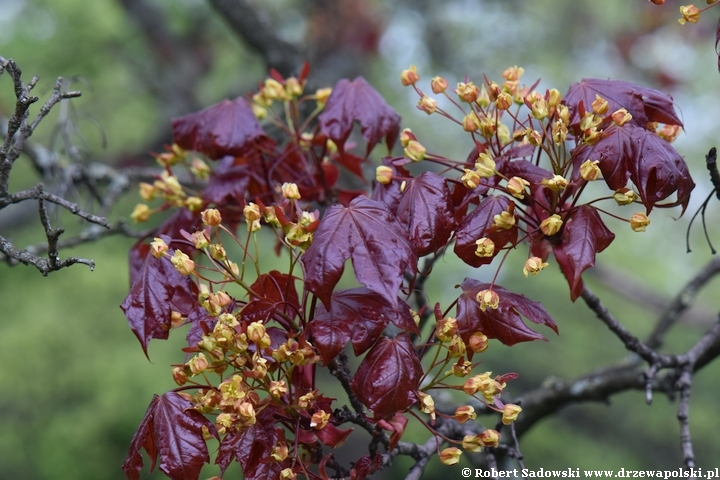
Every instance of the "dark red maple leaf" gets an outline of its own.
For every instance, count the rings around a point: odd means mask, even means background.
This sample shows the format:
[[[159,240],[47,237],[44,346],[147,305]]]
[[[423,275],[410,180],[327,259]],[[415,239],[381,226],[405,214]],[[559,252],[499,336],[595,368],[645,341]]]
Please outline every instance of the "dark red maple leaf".
[[[654,89],[637,85],[627,81],[594,79],[583,79],[579,82],[572,84],[564,98],[565,102],[570,110],[571,116],[570,123],[575,124],[581,121],[578,106],[581,101],[588,112],[597,95],[607,100],[610,113],[623,107],[633,116],[632,122],[644,129],[648,122],[655,122],[683,126],[682,122],[675,112],[672,97]]]
[[[665,206],[681,205],[684,211],[689,201],[690,194],[695,185],[684,160],[672,145],[655,134],[637,126],[627,124],[622,127],[612,127],[607,130],[605,136],[596,144],[579,151],[574,162],[573,178],[578,179],[580,166],[586,160],[599,160],[599,166],[607,186],[614,190],[625,187],[629,179],[633,181],[648,212],[660,201],[677,192],[677,200]]]
[[[435,252],[446,244],[455,226],[451,201],[451,195],[445,179],[432,172],[425,172],[418,177],[407,182],[397,212],[397,219],[406,226],[411,244],[418,258]]]
[[[257,416],[255,424],[244,430],[228,433],[220,444],[215,464],[220,466],[220,470],[223,474],[235,457],[243,468],[243,477],[247,480],[264,480],[270,478],[278,478],[283,468],[283,464],[271,460],[272,449],[277,442],[278,434],[275,429],[274,406],[266,406]]]
[[[275,428],[274,406],[267,406],[256,416],[256,423],[243,431],[234,431],[228,434],[221,442],[215,463],[219,466],[223,474],[235,457],[242,466],[243,476],[246,480],[264,480],[272,478],[278,478],[283,467],[282,463],[272,461],[270,456],[278,438],[278,434]]]
[[[132,440],[127,457],[122,468],[129,480],[139,480],[139,473],[143,465],[140,449],[144,448],[151,461],[150,472],[154,470],[159,454],[160,462],[160,470],[173,480],[198,480],[202,466],[210,461],[207,446],[203,437],[203,425],[219,440],[214,424],[194,409],[191,402],[174,392],[168,392],[160,397],[155,394]]]
[[[409,333],[404,332],[393,338],[383,337],[377,342],[364,358],[351,382],[351,388],[361,402],[374,413],[375,418],[386,418],[394,416],[398,412],[403,411],[416,401],[415,392],[419,386],[419,382],[423,374],[423,368],[413,346]]]
[[[172,311],[177,311],[184,315],[190,314],[197,305],[197,298],[193,294],[195,286],[189,277],[182,276],[174,267],[169,259],[165,257],[159,259],[147,254],[143,265],[137,275],[129,293],[121,305],[133,332],[141,343],[143,350],[147,357],[147,346],[151,338],[162,339],[167,339],[171,324],[171,317]]]
[[[352,81],[341,79],[334,87],[323,112],[319,115],[320,131],[335,142],[339,149],[342,150],[352,130],[354,122],[359,122],[361,126],[361,132],[367,143],[367,155],[384,137],[390,151],[399,134],[400,124],[400,117],[395,110],[390,107],[376,90],[361,76]]]
[[[481,200],[478,206],[468,215],[463,218],[457,229],[454,251],[458,257],[471,266],[476,267],[491,263],[493,258],[499,253],[500,249],[508,243],[516,243],[518,232],[516,225],[509,229],[499,229],[493,226],[494,216],[506,210],[513,202],[504,196],[488,196]],[[475,241],[484,237],[491,239],[495,245],[495,251],[491,257],[478,257],[475,253],[477,246]]]
[[[545,325],[557,333],[558,329],[556,324],[541,304],[531,300],[520,294],[513,293],[500,286],[482,282],[471,278],[466,278],[460,285],[463,291],[458,300],[457,315],[458,333],[463,339],[467,343],[472,333],[481,332],[489,338],[499,339],[503,344],[510,346],[520,342],[547,339],[543,336],[526,326],[520,315],[524,316],[533,323]],[[479,292],[491,288],[496,292],[500,299],[498,309],[488,308],[484,311],[480,309],[476,297]]]
[[[407,238],[403,227],[389,211],[385,204],[365,197],[357,197],[346,207],[335,205],[327,210],[316,231],[311,245],[303,255],[301,259],[304,269],[305,286],[322,300],[329,309],[332,292],[343,272],[345,261],[351,258],[357,280],[371,290],[377,293],[393,305],[397,305],[397,293],[403,279],[403,273],[407,270],[415,271],[417,259]]]
[[[569,284],[573,301],[581,294],[583,285],[581,277],[582,272],[588,268],[594,266],[596,254],[604,250],[613,240],[615,236],[605,225],[594,207],[586,205],[582,205],[576,209],[570,218],[566,219],[561,235],[561,241],[553,246],[553,252],[558,263]]]
[[[398,306],[394,306],[389,303],[380,295],[364,287],[333,292],[329,311],[324,311],[323,307],[318,307],[318,314],[308,325],[308,329],[314,340],[314,344],[320,353],[323,361],[327,365],[344,348],[348,341],[352,341],[355,356],[361,355],[376,342],[387,325],[391,321],[399,327],[415,333],[419,333],[410,313],[409,307],[402,300],[398,300]]]
[[[262,274],[250,287],[253,293],[258,295],[247,303],[241,311],[242,318],[249,322],[260,321],[266,321],[273,317],[282,324],[286,324],[286,320],[283,316],[294,318],[300,310],[300,304],[297,291],[295,287],[294,277],[288,275],[275,270]]]
[[[219,159],[226,156],[242,156],[259,143],[270,142],[261,127],[250,106],[245,99],[239,97],[232,101],[226,99],[219,103],[198,112],[192,113],[172,120],[172,129],[175,142],[183,149],[197,151],[212,159]]]

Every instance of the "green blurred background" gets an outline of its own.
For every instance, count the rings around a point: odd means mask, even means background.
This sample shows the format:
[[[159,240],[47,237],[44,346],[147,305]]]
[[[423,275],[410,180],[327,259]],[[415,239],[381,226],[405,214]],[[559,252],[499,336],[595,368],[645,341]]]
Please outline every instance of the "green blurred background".
[[[687,129],[675,145],[691,166],[698,185],[688,212],[692,213],[711,189],[704,170],[704,153],[716,143],[720,93],[713,42],[715,22],[711,17],[681,28],[677,23],[679,1],[653,8],[646,0],[579,1],[575,0],[451,0],[447,1],[259,0],[248,5],[266,15],[282,39],[297,46],[313,68],[310,78],[318,85],[362,74],[386,97],[429,150],[464,159],[471,145],[457,128],[415,110],[416,95],[400,86],[399,71],[415,63],[424,83],[435,75],[445,75],[451,85],[468,75],[479,83],[482,72],[496,79],[507,66],[520,65],[526,68],[525,81],[542,78],[541,88],[565,90],[570,83],[585,77],[626,79],[673,94]],[[122,479],[120,468],[135,429],[153,395],[173,387],[169,364],[181,361],[183,338],[151,342],[149,363],[118,307],[128,291],[127,252],[133,240],[113,238],[60,253],[91,258],[98,264],[94,273],[80,265],[43,277],[31,267],[0,265],[0,479]],[[55,109],[32,139],[62,153],[68,149],[55,125],[70,119],[76,128],[69,141],[88,159],[120,166],[153,165],[149,153],[169,141],[169,118],[251,91],[264,77],[267,65],[204,0],[0,0],[0,55],[18,61],[26,76],[39,75],[38,94],[48,94],[57,75],[84,94],[68,106]],[[529,468],[677,468],[682,464],[675,404],[658,395],[650,408],[639,391],[615,396],[610,404],[575,405],[540,423],[522,439],[521,446]],[[531,279],[523,279],[521,254],[512,256],[500,274],[499,284],[541,301],[559,323],[561,336],[543,330],[550,340],[508,348],[493,342],[483,364],[495,373],[518,372],[521,377],[508,388],[514,396],[551,378],[573,378],[625,358],[624,348],[581,303],[571,304],[566,284],[555,267]],[[625,224],[613,223],[619,238],[598,259],[626,280],[667,300],[711,257],[698,228],[692,234],[694,253],[685,254],[684,236],[690,214],[676,221],[678,210],[654,212],[648,232],[634,235]],[[720,466],[720,405],[717,400],[720,366],[712,365],[695,377],[690,419],[698,464],[705,468]],[[715,282],[700,296],[699,305],[672,331],[665,351],[686,350],[712,322],[720,305]],[[658,314],[653,306],[619,296],[617,290],[588,276],[589,282],[620,320],[639,336],[649,333]],[[466,276],[491,279],[497,264],[474,271],[448,256],[438,263],[427,291],[433,299],[451,299],[454,286]],[[0,233],[22,246],[42,242],[36,210],[13,207],[0,212]],[[0,115],[8,116],[14,103],[8,75],[0,76]],[[30,186],[39,181],[23,160],[13,172],[13,188]],[[117,206],[112,219],[127,217],[137,199],[131,195]],[[459,467],[441,467],[433,459],[427,477],[459,474]],[[383,478],[402,477],[410,461],[401,459]],[[716,221],[719,205],[708,209],[712,237],[720,242]],[[74,232],[83,226],[59,213],[55,219]],[[81,192],[69,192],[70,199],[92,208],[92,202]],[[342,447],[358,457],[361,446]],[[162,478],[145,471],[141,478]],[[410,439],[423,433],[410,429]],[[236,468],[227,478],[241,475]]]

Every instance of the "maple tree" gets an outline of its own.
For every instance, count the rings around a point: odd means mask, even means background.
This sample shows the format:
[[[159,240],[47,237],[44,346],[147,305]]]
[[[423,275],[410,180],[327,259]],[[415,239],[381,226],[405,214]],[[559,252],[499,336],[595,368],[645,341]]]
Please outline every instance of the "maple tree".
[[[198,478],[200,465],[209,461],[205,437],[220,440],[216,461],[223,473],[233,458],[241,462],[245,478],[329,477],[363,478],[387,464],[396,453],[410,417],[430,430],[442,463],[457,464],[461,450],[494,452],[523,408],[502,397],[504,388],[517,374],[477,373],[478,359],[493,338],[507,345],[546,339],[522,320],[559,330],[541,304],[493,283],[458,278],[459,296],[448,304],[424,298],[423,285],[436,258],[453,253],[470,266],[480,267],[529,243],[525,275],[538,274],[554,258],[569,283],[572,300],[591,296],[581,277],[616,237],[603,218],[618,216],[601,207],[602,201],[644,207],[624,219],[634,231],[644,231],[652,209],[680,206],[684,211],[694,184],[683,159],[670,144],[683,126],[668,95],[623,81],[586,79],[569,87],[568,94],[521,85],[522,68],[508,67],[500,84],[485,78],[480,87],[466,80],[450,92],[444,79],[437,77],[430,82],[433,93],[445,96],[461,115],[457,118],[418,88],[419,77],[414,67],[401,73],[402,82],[418,91],[418,109],[454,121],[472,137],[475,146],[467,159],[454,160],[429,152],[409,129],[400,130],[400,117],[364,79],[342,80],[333,88],[305,94],[307,66],[299,77],[284,78],[274,71],[251,98],[224,102],[173,121],[175,144],[157,158],[166,170],[153,184],[140,184],[145,201],[162,200],[155,208],[141,202],[132,215],[141,222],[159,211],[176,210],[159,228],[131,250],[133,286],[122,307],[145,351],[151,338],[165,339],[171,330],[190,323],[186,361],[172,369],[179,387],[164,404],[155,398],[136,434],[123,468],[130,479],[142,468],[141,448],[172,479]],[[368,454],[343,467],[334,460],[332,449],[352,436],[352,424],[376,435]],[[451,439],[436,429],[441,419],[454,418],[459,426],[477,416],[476,408],[500,414],[497,427]],[[289,256],[288,271],[263,271],[259,236],[262,229],[272,229],[276,253]],[[342,383],[350,404],[339,408],[316,382],[317,369],[325,367]],[[364,177],[369,157],[383,140],[389,153],[399,138],[404,155],[383,157],[372,184]],[[437,409],[432,395],[444,389],[464,392],[471,400],[448,413]],[[586,184],[603,180],[609,191],[604,198],[584,198]],[[359,287],[337,289],[348,260]],[[366,191],[346,187],[341,172],[371,187]],[[352,373],[345,348],[350,342],[354,356],[365,356]],[[186,189],[177,181],[178,168],[194,177]],[[358,147],[351,137],[356,122],[366,145]],[[518,457],[517,445],[509,442],[507,454]],[[186,462],[188,469],[176,474],[174,466]],[[276,134],[266,133],[260,122],[273,127]],[[235,235],[244,219],[246,235]],[[206,414],[213,422],[199,420],[198,413]]]
[[[144,236],[130,251],[131,290],[121,307],[145,354],[151,339],[166,339],[174,329],[187,328],[184,361],[171,369],[178,388],[152,399],[132,441],[123,469],[129,479],[141,478],[143,453],[171,479],[196,479],[211,460],[224,472],[233,461],[240,462],[245,478],[364,478],[390,464],[398,454],[416,459],[408,478],[417,478],[435,453],[445,465],[457,464],[463,452],[483,452],[486,467],[507,456],[522,464],[517,437],[538,419],[531,396],[515,401],[503,391],[518,374],[481,372],[480,359],[493,338],[508,346],[546,338],[529,323],[560,331],[542,304],[496,284],[472,278],[447,279],[458,286],[455,298],[431,299],[423,288],[438,257],[454,255],[471,267],[503,266],[506,255],[528,255],[523,274],[536,275],[555,262],[568,282],[571,300],[583,299],[620,340],[648,364],[639,379],[637,366],[616,374],[626,385],[612,388],[646,388],[649,402],[652,391],[679,392],[684,467],[695,467],[687,419],[692,373],[720,354],[720,328],[717,323],[684,355],[659,354],[660,334],[644,343],[626,331],[583,282],[582,274],[617,237],[607,218],[621,219],[635,232],[645,231],[654,208],[677,208],[684,213],[695,185],[683,158],[671,144],[683,127],[670,97],[656,90],[619,80],[583,79],[562,92],[522,83],[523,68],[509,67],[499,80],[463,81],[451,89],[444,78],[433,77],[426,95],[414,66],[400,74],[402,83],[418,92],[418,110],[454,123],[472,139],[474,147],[465,159],[451,159],[426,149],[433,141],[416,137],[382,96],[361,77],[307,93],[308,66],[296,77],[285,78],[274,70],[253,96],[226,101],[172,121],[174,144],[156,157],[163,170],[152,183],[140,183],[141,202],[131,214],[137,222],[168,213],[161,225]],[[28,129],[26,95],[18,99],[17,120],[0,153],[0,207],[29,199],[54,202],[72,211],[78,207],[38,189],[10,195],[6,181]],[[12,249],[3,238],[3,252],[46,273],[83,260],[57,261],[57,232],[47,225],[50,262]],[[354,427],[373,435],[366,454],[343,466],[332,451],[352,439]],[[339,380],[348,402],[326,396],[316,377],[322,367]],[[431,435],[425,445],[402,440],[408,421],[419,422]],[[271,252],[288,259],[285,271],[265,267],[266,255]],[[358,286],[338,289],[349,260]],[[435,399],[444,390],[465,398],[454,406]],[[680,8],[684,21],[695,23],[699,17],[698,9]],[[696,279],[695,289],[720,269],[715,263]],[[26,94],[15,64],[0,60]],[[588,183],[605,184],[606,195],[588,194]],[[492,419],[493,429],[470,422],[480,414]],[[46,108],[71,95],[57,88]],[[625,207],[621,217],[606,205]],[[375,179],[366,178],[376,160]],[[80,215],[104,226],[104,219]],[[403,155],[392,155],[399,140]],[[212,456],[208,441],[218,443]]]

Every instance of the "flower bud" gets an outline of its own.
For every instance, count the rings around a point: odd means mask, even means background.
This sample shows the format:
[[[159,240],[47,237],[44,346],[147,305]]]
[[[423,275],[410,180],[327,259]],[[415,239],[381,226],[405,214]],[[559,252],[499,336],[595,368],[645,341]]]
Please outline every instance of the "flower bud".
[[[484,237],[476,240],[476,248],[475,255],[481,258],[492,257],[495,251],[495,244],[490,238]]]
[[[592,111],[599,115],[603,115],[607,113],[609,106],[608,101],[596,94],[595,100],[591,104]]]
[[[279,476],[280,480],[295,480],[298,476],[293,472],[292,468],[284,468],[284,469],[280,471]]]
[[[546,118],[549,114],[549,110],[547,102],[544,98],[536,98],[532,104],[531,109],[531,115],[535,118],[539,120]]]
[[[659,137],[663,139],[669,143],[672,143],[677,137],[681,131],[681,127],[677,125],[669,125],[665,124],[661,130],[657,133]]]
[[[465,115],[462,121],[462,126],[464,131],[472,133],[478,130],[479,119],[474,111],[473,111],[466,115]]]
[[[540,229],[544,235],[548,236],[552,236],[559,232],[563,224],[561,217],[557,214],[553,214],[553,215],[549,217],[542,221],[540,225]]]
[[[406,157],[415,162],[418,162],[424,159],[426,155],[426,150],[424,146],[415,140],[410,140],[404,151]]]
[[[567,125],[560,120],[553,121],[552,130],[552,138],[554,143],[558,145],[562,145],[566,140],[568,132]]]
[[[533,256],[529,258],[525,263],[523,270],[523,275],[527,278],[529,274],[535,275],[549,265],[547,264],[549,263],[543,262],[541,258]]]
[[[630,225],[633,231],[638,232],[642,232],[646,231],[646,227],[650,224],[650,220],[645,213],[637,212],[639,213],[634,213],[631,217],[630,221]]]
[[[512,97],[508,92],[503,92],[498,95],[496,102],[495,100],[495,105],[498,110],[505,110],[509,109],[512,105],[513,101]]]
[[[150,248],[150,254],[156,258],[160,258],[168,251],[168,246],[163,239],[156,237],[151,243]]]
[[[536,130],[532,130],[527,133],[527,137],[528,141],[531,145],[536,147],[542,145],[543,139],[542,135]]]
[[[442,77],[437,76],[432,79],[431,84],[431,88],[434,94],[439,94],[445,92],[448,86],[448,83],[446,79]]]
[[[178,386],[182,386],[183,385],[187,382],[187,378],[188,378],[184,371],[184,367],[175,367],[172,369],[172,373],[173,379]]]
[[[298,200],[301,198],[298,187],[295,183],[291,183],[285,182],[281,188],[282,196],[287,199],[292,200]]]
[[[469,339],[468,346],[474,353],[480,353],[486,350],[489,345],[487,336],[480,332],[476,332],[471,335]]]
[[[457,421],[462,424],[468,421],[468,420],[472,420],[476,418],[476,414],[474,408],[469,405],[464,405],[457,408],[454,415]]]
[[[548,100],[548,104],[549,108],[555,108],[559,106],[562,99],[562,95],[560,91],[554,88],[549,90]]]
[[[454,465],[458,463],[462,452],[461,450],[455,447],[450,447],[443,450],[439,453],[439,458],[442,463],[446,465]]]
[[[416,137],[408,127],[401,132],[400,137],[400,142],[401,144],[404,148],[408,146],[410,141],[418,139]]]
[[[194,270],[195,264],[185,253],[178,249],[176,250],[171,258],[171,261],[176,270],[180,273],[185,276],[190,275]]]
[[[253,404],[249,402],[242,402],[237,409],[238,413],[243,419],[247,425],[254,425],[256,422],[256,416]]]
[[[502,417],[502,423],[505,425],[509,425],[517,419],[519,414],[522,410],[522,408],[515,404],[505,404],[504,407]]]
[[[275,398],[279,398],[286,394],[288,390],[286,383],[283,379],[278,381],[270,381],[269,391],[270,395]]]
[[[288,457],[289,453],[289,449],[287,443],[280,441],[277,445],[273,446],[271,456],[272,460],[278,462],[282,462]]]
[[[417,70],[415,65],[411,65],[409,69],[403,70],[401,73],[401,82],[403,86],[407,86],[414,85],[420,78],[418,74],[417,75]]]
[[[326,88],[322,88],[317,90],[315,94],[315,98],[317,102],[318,106],[324,107],[328,100],[332,92],[332,88],[328,87]]]
[[[391,183],[393,179],[393,172],[392,168],[383,165],[376,168],[376,180],[383,185],[387,185]]]
[[[154,186],[144,182],[139,183],[139,193],[142,199],[149,202],[153,200],[155,196],[156,190]]]
[[[210,226],[215,227],[220,225],[222,221],[222,217],[220,213],[217,209],[206,209],[201,213],[201,217],[203,222],[206,226]]]
[[[531,185],[528,181],[520,177],[514,176],[508,182],[507,188],[509,192],[513,196],[519,199],[523,199],[525,195],[525,187]]]
[[[470,103],[475,102],[478,98],[480,91],[478,87],[471,82],[466,83],[457,83],[456,93],[461,100],[465,102]]]
[[[435,112],[437,108],[437,101],[432,98],[427,96],[423,96],[418,102],[418,108],[424,112],[429,115]]]
[[[431,395],[418,391],[416,393],[419,401],[418,404],[418,408],[424,413],[431,415],[431,418],[435,419],[435,405],[434,400]]]
[[[507,80],[512,81],[516,81],[520,79],[524,73],[524,68],[516,66],[506,68],[502,73],[501,76]]]
[[[197,212],[201,210],[203,206],[203,200],[199,197],[193,196],[189,196],[184,203],[186,208],[192,212]]]
[[[246,205],[243,209],[243,214],[247,222],[249,223],[253,221],[261,219],[260,207],[256,204],[251,202]]]
[[[590,161],[592,160],[587,160],[580,166],[580,172],[583,179],[587,181],[593,181],[598,179],[601,175],[601,171],[598,165],[600,160]]]
[[[500,297],[496,292],[490,289],[480,290],[476,296],[476,300],[479,304],[482,311],[484,311],[488,308],[497,309],[499,306]]]
[[[208,363],[207,359],[203,353],[199,353],[199,354],[192,358],[187,364],[193,376],[201,373],[205,371],[208,367]]]
[[[303,86],[298,79],[294,77],[289,77],[291,78],[286,79],[285,85],[285,89],[286,95],[290,98],[296,98],[303,94]]]
[[[265,326],[260,322],[253,322],[248,325],[247,330],[247,338],[254,343],[260,348],[263,349],[271,345],[271,340],[269,336],[266,331]]]
[[[136,205],[133,211],[130,216],[134,222],[141,223],[147,221],[152,213],[148,205],[140,203]]]

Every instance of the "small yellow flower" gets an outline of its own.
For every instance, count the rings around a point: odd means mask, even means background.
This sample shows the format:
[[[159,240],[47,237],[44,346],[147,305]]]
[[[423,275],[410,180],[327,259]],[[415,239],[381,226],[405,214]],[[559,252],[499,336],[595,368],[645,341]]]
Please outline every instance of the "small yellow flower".
[[[222,221],[222,217],[220,213],[217,209],[207,209],[201,212],[201,216],[203,223],[207,226],[211,226],[215,227],[220,225]]]
[[[628,188],[621,188],[614,193],[613,197],[617,204],[621,206],[628,205],[632,203],[638,199],[638,195],[632,190]]]
[[[287,182],[282,184],[281,190],[283,197],[290,200],[298,200],[301,198],[297,184]]]
[[[632,120],[632,116],[625,108],[621,108],[613,112],[611,116],[613,120],[618,126],[622,126]]]
[[[633,231],[638,232],[642,232],[646,231],[646,227],[650,224],[650,220],[645,213],[637,212],[639,213],[634,213],[631,217],[630,221],[630,225]]]
[[[480,91],[478,87],[471,82],[465,83],[457,83],[456,93],[461,100],[465,102],[470,103],[475,102],[478,98]]]
[[[450,447],[440,451],[439,458],[442,463],[446,465],[454,465],[458,463],[462,452],[461,450],[455,447]]]
[[[472,420],[476,418],[476,414],[474,408],[469,405],[464,405],[457,408],[454,415],[457,421],[462,424],[468,421],[468,420]]]
[[[164,240],[160,238],[156,237],[151,243],[150,248],[150,253],[156,258],[160,258],[168,251],[168,246]]]
[[[437,110],[437,101],[432,98],[427,96],[423,96],[418,102],[418,108],[423,111],[429,115],[433,113]]]
[[[535,275],[549,265],[547,264],[549,263],[543,262],[541,258],[533,256],[528,259],[525,263],[523,270],[524,276],[527,278],[529,274]]]
[[[514,214],[506,210],[498,214],[493,217],[493,226],[500,229],[509,229],[513,227],[516,222]]]
[[[448,83],[446,79],[442,77],[437,76],[432,79],[431,84],[431,88],[434,94],[438,94],[442,93],[448,88]]]
[[[490,289],[480,290],[476,296],[476,300],[479,304],[482,311],[485,311],[487,308],[496,309],[498,308],[500,299],[499,295],[494,291]]]
[[[194,270],[195,264],[185,253],[178,249],[176,250],[171,258],[171,261],[176,270],[180,273],[185,276],[190,275]]]
[[[424,159],[426,155],[426,149],[421,143],[416,140],[410,140],[404,150],[405,156],[414,162],[418,162]]]
[[[603,115],[607,113],[609,106],[608,101],[603,98],[597,94],[594,100],[591,105],[592,111],[599,115]]]
[[[515,404],[505,404],[504,407],[502,417],[502,423],[505,425],[509,425],[517,419],[519,414],[522,410],[522,408]]]
[[[549,236],[554,235],[559,232],[563,224],[561,217],[557,214],[553,214],[553,215],[549,217],[542,221],[540,225],[540,229],[544,235]]]
[[[601,175],[601,171],[598,165],[600,160],[587,160],[580,166],[580,172],[583,179],[587,181],[593,181],[598,179]]]
[[[493,241],[487,237],[483,237],[475,242],[476,244],[476,248],[475,255],[482,258],[487,257],[492,257],[495,251],[495,245]]]
[[[316,430],[320,430],[324,428],[327,424],[330,418],[330,414],[323,410],[314,413],[311,418],[310,426]]]
[[[417,73],[417,69],[415,65],[411,65],[408,70],[407,68],[401,72],[401,82],[403,86],[407,86],[414,85],[420,78]]]
[[[488,337],[481,332],[476,332],[471,335],[469,339],[468,346],[474,353],[480,353],[484,351],[488,348]]]
[[[560,175],[555,175],[550,179],[543,179],[542,184],[546,186],[550,189],[558,193],[568,187],[568,183],[566,179]]]
[[[130,216],[131,216],[132,220],[138,223],[144,222],[148,220],[150,216],[151,212],[150,208],[145,204],[141,203],[136,205],[133,211]]]
[[[523,199],[525,195],[525,187],[530,185],[529,181],[517,176],[513,176],[508,182],[507,188],[511,195],[519,199]]]
[[[497,447],[499,443],[500,435],[496,430],[488,429],[479,435],[479,443],[486,447]]]
[[[445,317],[437,322],[435,333],[436,337],[443,342],[447,342],[451,341],[456,334],[458,328],[456,319],[452,317]]]
[[[464,173],[460,179],[465,187],[469,189],[475,189],[479,184],[481,178],[475,170],[464,169]]]
[[[701,14],[700,10],[696,6],[692,5],[684,5],[679,8],[682,17],[677,21],[682,25],[688,22],[693,23],[693,24],[698,22],[700,18]]]
[[[315,98],[319,107],[324,107],[328,100],[332,92],[332,88],[322,88],[317,90],[315,94]]]

